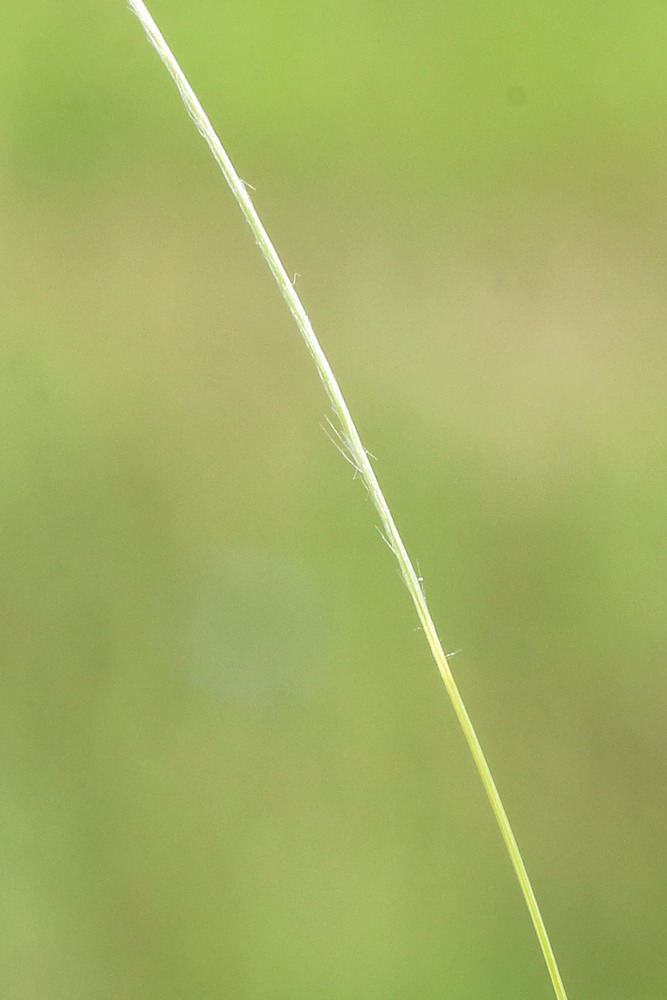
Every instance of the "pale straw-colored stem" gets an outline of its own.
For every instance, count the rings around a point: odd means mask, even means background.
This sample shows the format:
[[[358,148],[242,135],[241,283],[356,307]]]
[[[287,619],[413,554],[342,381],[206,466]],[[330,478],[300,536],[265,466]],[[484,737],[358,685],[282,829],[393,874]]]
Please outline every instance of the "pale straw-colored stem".
[[[314,331],[303,305],[255,208],[244,183],[239,176],[203,108],[156,24],[142,0],[129,0],[129,4],[176,85],[188,112],[220,168],[254,235],[256,241],[301,332],[340,425],[339,436],[347,455],[361,478],[379,515],[384,535],[399,565],[401,575],[409,591],[432,654],[472,755],[497,822],[527,906],[558,1000],[568,1000],[542,916],[516,840],[488,764],[454,678],[427,604],[421,584],[404,544],[334,373]]]

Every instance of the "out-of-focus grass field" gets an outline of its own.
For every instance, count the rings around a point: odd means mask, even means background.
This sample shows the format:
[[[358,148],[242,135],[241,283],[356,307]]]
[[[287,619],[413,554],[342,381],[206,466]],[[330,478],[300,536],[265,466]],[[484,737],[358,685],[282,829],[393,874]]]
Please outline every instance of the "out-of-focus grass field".
[[[8,2],[1,17],[0,68],[2,691],[0,994],[7,1000],[231,998],[235,1000],[546,1000],[552,995],[529,922],[473,768],[367,499],[320,429],[328,408],[305,352],[235,205],[159,62],[122,1]],[[156,0],[152,7],[255,197],[330,354],[420,570],[454,666],[522,844],[573,1000],[664,1000],[666,976],[666,430],[667,81],[665,4],[376,2]]]

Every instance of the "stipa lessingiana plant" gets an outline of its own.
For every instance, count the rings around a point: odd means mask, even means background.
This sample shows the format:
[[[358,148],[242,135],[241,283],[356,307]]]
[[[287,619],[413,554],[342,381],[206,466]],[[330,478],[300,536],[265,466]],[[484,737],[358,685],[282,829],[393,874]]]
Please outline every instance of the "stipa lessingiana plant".
[[[337,380],[296,291],[242,181],[232,163],[202,106],[143,1],[129,0],[129,4],[176,85],[187,110],[197,129],[208,145],[250,227],[311,355],[337,420],[336,436],[342,449],[364,483],[380,519],[383,534],[398,563],[401,575],[408,589],[432,654],[472,755],[510,858],[535,930],[557,999],[568,1000],[542,915],[515,837],[484,753],[452,673],[447,655],[439,638],[418,576],[406,549]]]

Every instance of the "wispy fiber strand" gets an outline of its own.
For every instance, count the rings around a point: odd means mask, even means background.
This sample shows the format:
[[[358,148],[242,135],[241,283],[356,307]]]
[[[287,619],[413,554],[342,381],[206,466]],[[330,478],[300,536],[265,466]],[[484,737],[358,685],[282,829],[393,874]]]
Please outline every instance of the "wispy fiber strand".
[[[488,764],[450,668],[447,657],[439,638],[422,589],[421,582],[413,566],[334,373],[314,331],[303,305],[255,208],[244,183],[239,176],[203,108],[151,15],[142,0],[129,0],[129,4],[176,85],[187,110],[197,129],[207,143],[254,235],[256,241],[301,332],[340,425],[338,433],[349,458],[365,485],[380,518],[383,534],[399,565],[401,575],[409,591],[432,654],[469,747],[497,822],[527,906],[558,1000],[568,1000],[539,906],[507,815]]]

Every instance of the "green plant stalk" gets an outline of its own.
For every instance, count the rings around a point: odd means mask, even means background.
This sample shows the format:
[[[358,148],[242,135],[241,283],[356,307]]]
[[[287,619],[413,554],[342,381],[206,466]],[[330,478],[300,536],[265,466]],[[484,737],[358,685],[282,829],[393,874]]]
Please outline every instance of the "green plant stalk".
[[[310,353],[340,425],[337,434],[346,455],[362,479],[380,519],[384,536],[399,565],[401,575],[408,589],[432,654],[477,768],[512,864],[534,927],[556,996],[560,1000],[568,1000],[542,915],[517,842],[482,748],[449,665],[448,659],[437,633],[421,584],[397,527],[335,375],[315,333],[304,307],[256,210],[243,181],[239,176],[202,106],[143,1],[127,0],[177,87],[187,110],[197,129],[206,142],[248,223]]]

